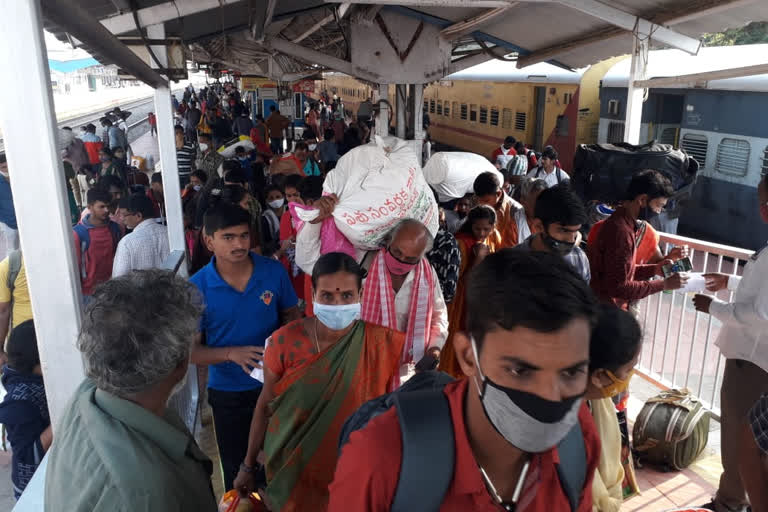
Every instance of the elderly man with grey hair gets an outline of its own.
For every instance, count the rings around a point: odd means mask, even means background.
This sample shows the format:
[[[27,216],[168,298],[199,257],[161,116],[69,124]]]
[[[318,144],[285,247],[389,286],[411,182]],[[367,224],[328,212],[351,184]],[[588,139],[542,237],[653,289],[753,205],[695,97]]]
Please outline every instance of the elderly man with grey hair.
[[[385,239],[385,246],[379,250],[368,252],[360,265],[368,271],[363,290],[361,318],[365,321],[381,325],[406,333],[406,338],[399,375],[399,384],[403,383],[415,374],[416,364],[424,358],[435,358],[444,344],[448,333],[448,320],[447,309],[437,274],[425,256],[433,246],[434,239],[427,227],[416,219],[403,219],[394,226]]]
[[[49,456],[45,487],[45,510],[74,512],[109,511],[154,511],[165,510],[216,511],[216,504],[210,482],[212,464],[201,451],[178,417],[166,407],[168,399],[184,380],[201,311],[201,302],[194,286],[171,273],[159,270],[145,270],[131,273],[104,283],[97,288],[84,314],[78,346],[83,355],[86,378],[78,388],[56,430],[56,437]]]
[[[547,182],[542,179],[535,179],[523,177],[519,184],[520,192],[520,202],[524,208],[515,211],[514,218],[517,226],[519,243],[522,243],[532,235],[531,225],[532,227],[535,217],[535,206],[537,198],[542,192],[548,188]]]

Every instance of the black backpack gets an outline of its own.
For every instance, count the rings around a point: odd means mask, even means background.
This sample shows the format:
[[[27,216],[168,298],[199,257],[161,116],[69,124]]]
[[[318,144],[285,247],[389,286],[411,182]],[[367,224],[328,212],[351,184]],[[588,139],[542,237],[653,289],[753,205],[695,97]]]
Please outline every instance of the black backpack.
[[[438,512],[453,479],[455,460],[455,441],[449,403],[443,391],[444,386],[454,380],[450,375],[436,371],[419,372],[396,391],[378,397],[365,403],[347,419],[342,428],[339,445],[339,455],[353,431],[363,429],[372,419],[396,406],[402,437],[402,459],[398,483],[391,508],[391,512],[404,512],[417,510],[421,512]],[[587,464],[586,453],[581,426],[578,422],[557,446],[560,460],[568,463],[557,465],[557,471],[561,485],[569,501],[571,510],[576,512],[586,479]],[[430,479],[425,486],[425,478]]]

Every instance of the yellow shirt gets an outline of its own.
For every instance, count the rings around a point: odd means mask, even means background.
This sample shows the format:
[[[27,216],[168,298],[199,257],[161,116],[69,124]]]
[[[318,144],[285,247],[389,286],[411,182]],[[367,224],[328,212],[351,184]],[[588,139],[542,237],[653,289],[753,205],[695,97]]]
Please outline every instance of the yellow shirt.
[[[14,284],[13,297],[12,326],[14,329],[17,325],[33,318],[31,303],[28,290],[24,261],[22,257],[21,267]],[[0,303],[6,303],[11,302],[11,292],[7,285],[7,281],[9,270],[9,258],[7,257],[0,262]]]

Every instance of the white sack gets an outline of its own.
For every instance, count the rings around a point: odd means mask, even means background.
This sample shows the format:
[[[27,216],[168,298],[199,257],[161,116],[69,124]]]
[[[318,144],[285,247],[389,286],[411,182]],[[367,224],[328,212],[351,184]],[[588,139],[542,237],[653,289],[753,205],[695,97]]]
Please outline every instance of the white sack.
[[[495,172],[499,178],[501,184],[504,180],[502,174],[484,157],[475,153],[463,152],[438,152],[433,155],[422,169],[425,180],[437,191],[440,202],[445,202],[462,197],[469,193],[473,193],[473,184],[478,175],[484,172]]]

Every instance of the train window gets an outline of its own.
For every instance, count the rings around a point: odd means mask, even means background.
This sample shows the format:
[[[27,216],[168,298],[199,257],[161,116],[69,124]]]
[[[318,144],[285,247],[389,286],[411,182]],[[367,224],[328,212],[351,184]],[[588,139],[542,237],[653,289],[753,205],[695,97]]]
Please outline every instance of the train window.
[[[624,138],[624,122],[618,121],[613,121],[609,123],[608,130],[607,142],[612,144],[615,143],[623,142]]]
[[[467,120],[468,115],[467,112],[468,112],[467,105],[462,103],[460,109],[461,107],[460,116],[461,120]]]
[[[477,120],[477,105],[473,104],[470,104],[470,119],[468,119],[472,122],[476,122]]]
[[[442,102],[438,100],[436,106],[436,112],[438,115],[442,115],[443,113]]]
[[[487,124],[488,120],[488,108],[485,106],[480,106],[480,111],[479,109],[480,114],[479,118],[479,122],[483,124]]]
[[[424,112],[428,112],[428,100],[425,99],[424,101],[423,110]]]
[[[490,125],[494,126],[498,126],[499,124],[499,111],[497,107],[491,107],[490,116]]]
[[[453,118],[458,118],[459,116],[459,106],[458,102],[453,102],[452,105],[452,110]]]
[[[511,109],[505,108],[502,111],[502,128],[508,129],[512,127],[512,113]]]
[[[706,159],[708,148],[708,140],[706,136],[698,134],[693,134],[689,133],[682,136],[681,146],[684,151],[698,162],[701,169],[705,168],[706,164]]]
[[[564,115],[558,115],[556,122],[556,132],[557,136],[569,136],[569,130],[568,117]]]
[[[565,95],[564,96],[563,103],[566,105],[570,104],[572,101],[573,97],[573,93],[567,92],[563,94]]]
[[[663,144],[669,144],[677,147],[678,137],[678,129],[674,127],[668,127],[663,129],[661,134],[659,138],[659,142]]]
[[[450,116],[450,102],[446,100],[444,103],[444,115],[448,117]]]
[[[761,175],[768,175],[768,145],[764,150],[763,154],[761,171]]]
[[[743,139],[723,138],[718,146],[715,167],[716,171],[724,174],[736,176],[747,176],[750,153],[751,148],[749,142]]]
[[[620,104],[619,100],[609,100],[608,105],[608,114],[610,115],[614,115],[618,116],[619,114],[619,108]]]
[[[436,100],[432,99],[430,101],[430,113],[435,113],[435,101]]]
[[[515,119],[515,124],[514,129],[520,131],[526,131],[527,119],[527,114],[524,112],[516,112]]]

